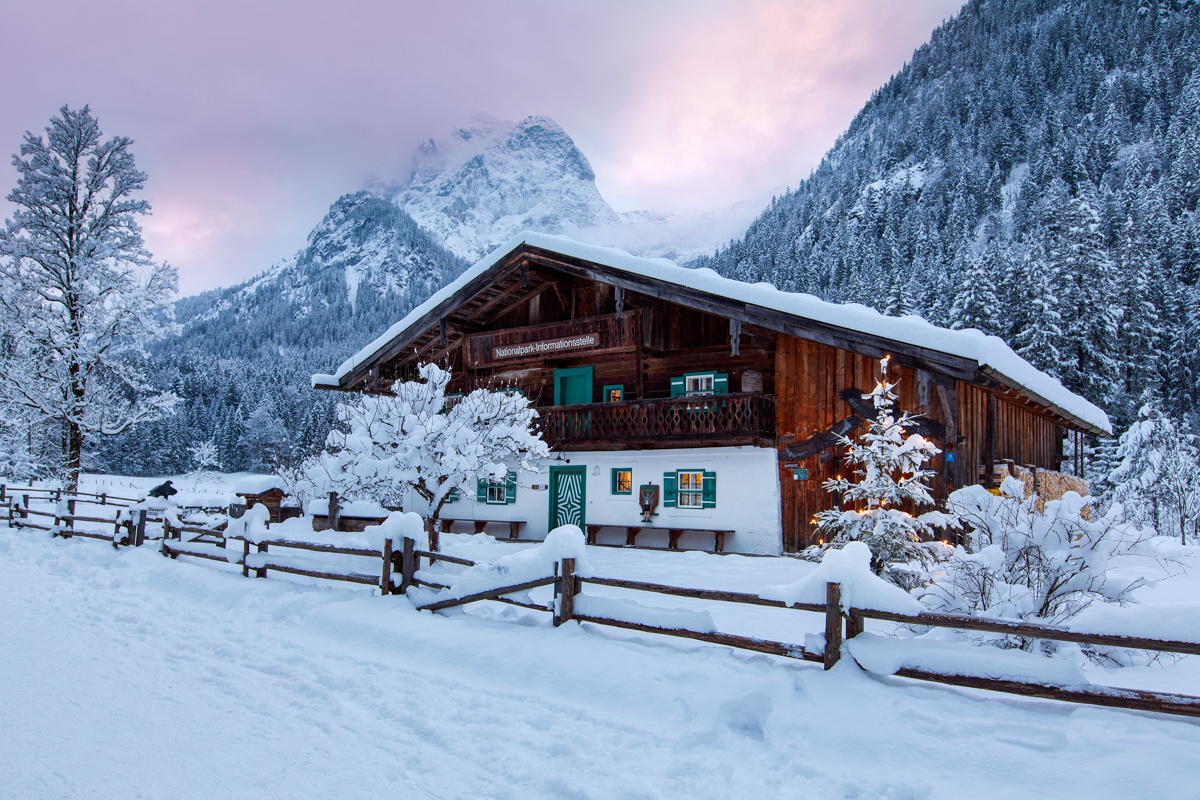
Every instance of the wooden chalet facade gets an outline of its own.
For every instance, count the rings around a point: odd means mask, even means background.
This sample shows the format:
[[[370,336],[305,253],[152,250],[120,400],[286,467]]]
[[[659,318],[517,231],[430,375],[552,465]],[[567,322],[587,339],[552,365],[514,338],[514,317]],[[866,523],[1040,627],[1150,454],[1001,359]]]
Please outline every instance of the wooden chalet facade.
[[[937,498],[967,483],[990,483],[995,463],[1005,460],[1055,471],[1059,466],[1067,433],[1108,433],[1105,414],[1022,361],[1002,344],[974,332],[949,332],[915,319],[893,320],[857,306],[836,306],[805,295],[795,295],[550,236],[527,234],[478,264],[345,364],[336,376],[314,376],[314,387],[375,393],[415,376],[418,364],[433,361],[452,369],[451,393],[466,393],[481,387],[522,391],[538,407],[542,435],[561,459],[536,479],[522,476],[501,505],[499,489],[465,499],[442,517],[500,523],[518,521],[533,539],[563,520],[576,522],[602,541],[632,541],[641,529],[644,544],[721,544],[741,552],[795,552],[816,541],[811,519],[835,500],[821,485],[842,470],[842,449],[828,444],[855,417],[853,394],[874,388],[880,358],[889,354],[899,385],[899,407],[938,422],[946,433],[935,440],[944,453],[932,463]],[[637,494],[645,486],[656,486],[662,500],[652,522],[643,524]],[[981,346],[1003,348],[1003,366],[1025,382],[961,351]]]

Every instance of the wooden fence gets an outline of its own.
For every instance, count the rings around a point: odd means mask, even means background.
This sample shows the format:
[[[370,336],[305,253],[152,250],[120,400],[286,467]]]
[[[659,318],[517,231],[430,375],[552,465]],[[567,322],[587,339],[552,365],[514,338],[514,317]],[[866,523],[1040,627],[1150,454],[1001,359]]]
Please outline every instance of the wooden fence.
[[[843,642],[864,632],[867,619],[914,626],[983,631],[1024,638],[1200,656],[1200,643],[1082,632],[1012,620],[932,613],[912,615],[842,606],[840,584],[827,583],[825,604],[801,603],[789,604],[746,593],[690,588],[605,577],[576,576],[574,559],[565,558],[555,565],[554,575],[456,598],[438,599],[417,608],[434,611],[486,600],[552,613],[555,627],[572,620],[694,640],[824,664],[830,670],[843,655]],[[251,540],[244,537],[226,537],[222,530],[174,525],[167,519],[163,521],[162,555],[174,558],[183,555],[241,566],[243,576],[267,577],[268,570],[316,578],[378,586],[382,595],[403,594],[413,585],[442,590],[449,587],[417,576],[422,558],[472,567],[472,560],[416,549],[414,539],[405,537],[398,552],[388,540],[380,550],[280,539]],[[575,600],[586,584],[707,601],[735,603],[813,613],[824,615],[824,647],[821,653],[808,651],[803,645],[724,633],[660,627],[627,620],[576,613]],[[895,676],[1053,700],[1200,717],[1200,697],[1095,685],[1063,686],[968,675],[944,674],[903,667]],[[348,555],[381,559],[378,573],[340,572],[309,569],[271,559],[271,547],[318,553]],[[110,520],[71,515],[59,516],[18,506],[17,526],[50,529],[27,522],[28,514],[56,517],[55,528],[81,520],[114,523]],[[62,534],[112,540],[114,544],[141,543],[146,521],[143,509],[130,536],[123,538],[63,529]],[[545,586],[554,586],[554,601],[547,606],[506,596]],[[194,545],[211,545],[227,550],[232,542],[241,544],[236,558],[195,549]],[[184,533],[194,534],[188,542],[181,539]],[[398,573],[399,586],[394,586],[393,573]]]

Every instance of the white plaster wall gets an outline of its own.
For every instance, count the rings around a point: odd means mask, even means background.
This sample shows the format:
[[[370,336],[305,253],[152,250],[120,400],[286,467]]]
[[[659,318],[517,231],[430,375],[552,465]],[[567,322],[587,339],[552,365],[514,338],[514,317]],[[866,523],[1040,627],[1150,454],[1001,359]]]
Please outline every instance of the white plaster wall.
[[[645,451],[589,452],[567,452],[547,466],[582,466],[586,467],[585,524],[621,526],[600,531],[598,542],[608,544],[624,544],[626,525],[638,525],[642,519],[637,500],[637,487],[648,482],[660,486],[660,503],[651,525],[683,529],[692,524],[700,528],[734,530],[735,534],[726,536],[725,551],[749,553],[778,554],[782,551],[779,473],[775,449],[748,446]],[[474,493],[442,508],[442,518],[507,521],[522,519],[521,538],[542,539],[548,531],[550,502],[548,469],[536,476],[518,471],[516,501],[507,505],[485,505],[476,502]],[[701,469],[717,473],[716,507],[711,509],[664,508],[661,503],[663,474],[680,469]],[[611,469],[625,466],[633,470],[634,495],[611,494]],[[714,534],[688,531],[680,539],[681,548],[712,550]],[[638,535],[638,545],[667,546],[667,531],[646,531]],[[486,528],[487,533],[500,537],[508,536],[507,526],[497,525]],[[471,532],[466,524],[454,526],[455,532]],[[411,510],[424,511],[418,497]]]

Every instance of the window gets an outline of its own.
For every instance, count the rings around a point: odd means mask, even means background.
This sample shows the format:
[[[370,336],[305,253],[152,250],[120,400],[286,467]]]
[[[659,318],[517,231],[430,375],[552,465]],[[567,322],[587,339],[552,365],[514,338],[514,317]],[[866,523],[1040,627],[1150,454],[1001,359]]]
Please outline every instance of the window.
[[[631,495],[633,485],[631,468],[613,468],[611,474],[611,490],[612,494],[623,495]]]
[[[678,493],[677,508],[703,508],[702,494],[703,484],[703,472],[679,471],[677,475],[678,484]]]
[[[603,388],[603,402],[623,402],[623,385],[605,385]]]
[[[689,373],[671,378],[671,397],[694,396],[702,396],[728,393],[728,374],[711,371]]]
[[[516,472],[509,470],[504,480],[498,481],[487,479],[478,479],[477,484],[477,493],[476,502],[495,505],[503,505],[515,502],[516,488]]]
[[[692,469],[684,469],[665,473],[663,477],[663,506],[690,509],[708,509],[716,507],[716,472]]]

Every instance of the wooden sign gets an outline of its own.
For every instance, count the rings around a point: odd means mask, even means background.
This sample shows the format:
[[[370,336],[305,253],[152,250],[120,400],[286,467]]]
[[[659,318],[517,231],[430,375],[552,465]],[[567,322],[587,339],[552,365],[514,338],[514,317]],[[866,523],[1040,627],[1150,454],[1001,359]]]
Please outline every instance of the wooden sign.
[[[469,335],[464,340],[466,366],[476,368],[498,363],[534,362],[545,359],[564,358],[585,353],[588,359],[598,354],[622,351],[631,351],[637,346],[640,315],[627,311],[621,319],[608,315],[555,323],[487,331]]]
[[[524,358],[532,356],[553,355],[560,352],[584,349],[594,349],[598,344],[598,335],[593,332],[547,340],[493,346],[492,357],[493,361],[515,358]]]

